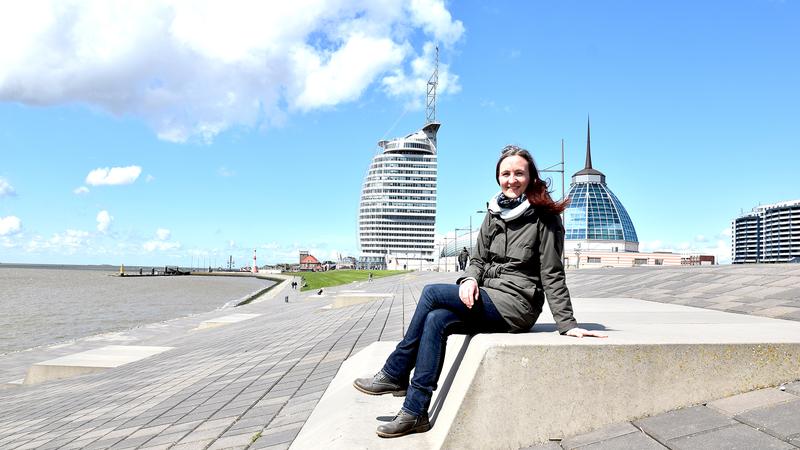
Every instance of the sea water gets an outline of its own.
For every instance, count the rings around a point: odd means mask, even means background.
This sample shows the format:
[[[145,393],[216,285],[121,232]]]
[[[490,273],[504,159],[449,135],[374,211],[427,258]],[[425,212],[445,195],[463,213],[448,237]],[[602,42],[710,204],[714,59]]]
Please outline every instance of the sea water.
[[[251,277],[189,276],[119,277],[109,269],[85,268],[11,267],[0,265],[0,354],[31,348],[101,333],[124,330],[138,326],[213,310],[271,284],[270,281]]]

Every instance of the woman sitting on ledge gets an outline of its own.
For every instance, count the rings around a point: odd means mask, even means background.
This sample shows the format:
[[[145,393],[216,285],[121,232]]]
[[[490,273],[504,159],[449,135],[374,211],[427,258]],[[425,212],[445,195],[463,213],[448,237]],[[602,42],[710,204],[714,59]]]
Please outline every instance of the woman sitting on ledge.
[[[574,317],[561,256],[564,243],[564,231],[559,215],[566,207],[568,200],[557,202],[552,200],[529,152],[516,146],[506,146],[496,165],[496,179],[502,190],[489,201],[487,214],[481,226],[474,254],[464,275],[454,284],[427,285],[421,293],[417,307],[405,335],[379,372],[374,377],[355,379],[354,386],[360,391],[374,395],[390,393],[396,396],[406,396],[403,406],[393,421],[378,427],[377,434],[382,437],[396,437],[429,430],[430,425],[427,412],[442,369],[447,336],[454,333],[477,334],[527,331],[534,325],[543,307],[545,293],[559,332],[563,335],[606,337],[599,333],[579,328]],[[415,376],[408,382],[412,368]]]

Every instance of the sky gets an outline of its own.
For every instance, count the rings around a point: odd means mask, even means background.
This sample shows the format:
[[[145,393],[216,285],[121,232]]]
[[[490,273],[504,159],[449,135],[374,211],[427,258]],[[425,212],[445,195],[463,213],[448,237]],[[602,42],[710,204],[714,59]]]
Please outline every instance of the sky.
[[[481,223],[479,211],[497,190],[493,169],[500,149],[510,143],[529,149],[541,168],[559,163],[564,139],[567,178],[584,166],[587,117],[591,118],[593,163],[631,215],[643,251],[708,252],[730,262],[730,220],[758,205],[800,198],[800,139],[800,2],[795,0],[677,1],[452,1],[430,0],[160,1],[40,1],[0,4],[0,164],[0,263],[220,266],[232,255],[237,265],[248,265],[256,248],[260,264],[297,261],[299,250],[308,250],[322,260],[358,254],[357,219],[361,184],[379,140],[409,134],[424,125],[425,85],[433,67],[434,47],[440,49],[437,236]],[[554,197],[561,197],[560,174],[551,174]]]

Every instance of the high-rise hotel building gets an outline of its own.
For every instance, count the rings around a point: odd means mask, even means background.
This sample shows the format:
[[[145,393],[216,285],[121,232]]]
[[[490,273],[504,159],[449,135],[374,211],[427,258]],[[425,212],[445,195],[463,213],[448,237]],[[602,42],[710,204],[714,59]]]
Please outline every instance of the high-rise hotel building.
[[[800,262],[800,200],[758,206],[751,211],[738,217],[732,221],[732,260],[733,264],[759,263]]]
[[[377,143],[382,151],[375,155],[364,180],[359,209],[359,244],[361,256],[359,262],[360,267],[377,269],[385,268],[390,257],[401,258],[407,261],[432,262],[434,255],[434,230],[436,214],[437,164],[437,132],[440,126],[439,122],[429,122],[421,129],[404,137]]]

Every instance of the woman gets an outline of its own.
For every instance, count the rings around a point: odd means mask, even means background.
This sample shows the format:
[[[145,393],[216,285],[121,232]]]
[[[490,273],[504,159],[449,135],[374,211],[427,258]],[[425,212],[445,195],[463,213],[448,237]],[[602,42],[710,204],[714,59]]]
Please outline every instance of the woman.
[[[360,391],[374,395],[390,393],[396,396],[406,396],[403,406],[392,422],[379,426],[377,432],[380,437],[394,437],[430,430],[427,411],[442,368],[447,336],[456,332],[469,334],[526,331],[533,326],[541,311],[546,296],[559,332],[563,335],[606,337],[599,333],[579,328],[574,317],[561,257],[565,234],[559,216],[569,201],[553,202],[529,152],[516,146],[506,146],[496,165],[496,178],[501,190],[489,203],[487,214],[481,226],[475,252],[465,273],[455,284],[428,285],[423,290],[413,317],[404,338],[389,357],[384,366],[374,377],[355,379],[354,386]],[[412,368],[415,376],[408,382]]]

